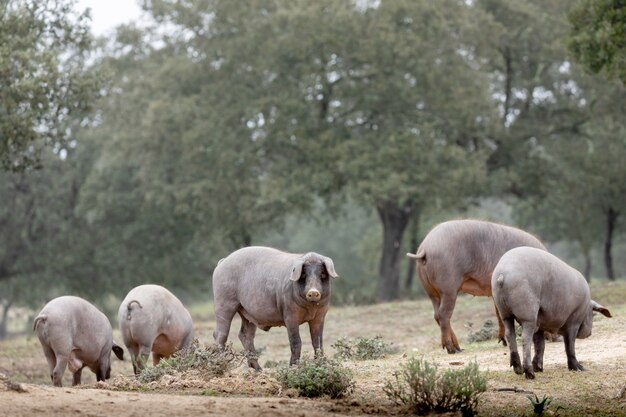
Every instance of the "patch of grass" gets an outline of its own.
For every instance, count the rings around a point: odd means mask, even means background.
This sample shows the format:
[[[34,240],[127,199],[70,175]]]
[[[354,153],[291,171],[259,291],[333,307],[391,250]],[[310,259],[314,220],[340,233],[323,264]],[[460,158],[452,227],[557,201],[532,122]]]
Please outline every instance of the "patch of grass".
[[[274,375],[284,388],[297,390],[300,396],[309,397],[319,397],[327,395],[333,398],[340,398],[352,392],[354,388],[353,374],[350,370],[345,368],[338,362],[323,357],[312,359],[302,359],[298,365],[287,367],[279,367]]]
[[[145,367],[137,378],[143,383],[147,383],[159,380],[164,375],[193,370],[198,370],[206,377],[218,377],[233,369],[241,363],[243,359],[243,354],[233,351],[231,343],[223,349],[216,345],[205,345],[202,348],[196,338],[191,345],[186,349],[178,352],[168,359],[162,359],[160,363],[154,367]]]
[[[476,412],[480,395],[487,390],[487,379],[479,370],[477,362],[472,362],[462,369],[448,369],[442,373],[438,372],[438,367],[421,358],[410,358],[407,363],[401,366],[400,371],[394,372],[394,380],[387,381],[383,389],[386,395],[397,404],[404,406],[414,413],[421,414],[433,412],[461,411],[463,416],[473,416]]]
[[[391,344],[384,341],[382,336],[378,335],[373,338],[359,338],[354,340],[344,337],[340,338],[331,346],[336,350],[335,357],[340,359],[361,360],[370,360],[383,358],[388,354],[395,353],[399,350]]]

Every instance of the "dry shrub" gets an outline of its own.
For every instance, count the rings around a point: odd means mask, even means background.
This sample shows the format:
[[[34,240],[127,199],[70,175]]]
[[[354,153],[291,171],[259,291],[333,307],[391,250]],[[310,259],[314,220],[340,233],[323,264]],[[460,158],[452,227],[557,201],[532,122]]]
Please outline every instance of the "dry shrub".
[[[406,364],[402,365],[400,371],[394,372],[394,381],[388,381],[383,388],[386,395],[395,402],[406,407],[411,411],[420,414],[431,412],[461,411],[463,416],[473,416],[477,407],[479,397],[487,389],[487,378],[479,371],[477,362],[473,362],[461,369],[448,369],[442,373],[438,373],[438,367],[421,358],[410,358]]]
[[[473,323],[467,322],[465,326],[468,330],[468,343],[474,343],[496,339],[499,337],[498,331],[499,331],[498,325],[491,320],[489,318],[478,331],[473,330]]]
[[[244,357],[242,354],[234,351],[230,343],[223,349],[216,345],[206,345],[201,347],[196,338],[188,348],[178,352],[168,359],[162,359],[157,366],[144,368],[138,376],[139,381],[146,383],[157,381],[166,375],[172,375],[189,371],[197,371],[199,376],[205,380],[220,376],[240,365]]]
[[[361,360],[370,360],[384,358],[387,354],[396,353],[398,349],[383,340],[382,336],[378,335],[373,338],[359,338],[356,340],[352,340],[345,337],[340,338],[332,346],[336,351],[335,356],[340,359]]]

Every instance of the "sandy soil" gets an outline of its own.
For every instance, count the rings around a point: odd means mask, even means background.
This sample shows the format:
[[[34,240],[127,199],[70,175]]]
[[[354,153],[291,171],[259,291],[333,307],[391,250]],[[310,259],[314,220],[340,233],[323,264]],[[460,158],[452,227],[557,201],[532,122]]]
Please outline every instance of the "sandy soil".
[[[45,361],[35,338],[30,336],[0,343],[0,380],[0,415],[13,416],[170,416],[174,415],[197,416],[217,415],[226,416],[297,416],[399,414],[404,410],[388,401],[381,388],[408,356],[423,355],[443,368],[461,366],[475,359],[482,370],[488,371],[489,388],[480,401],[479,414],[490,416],[505,415],[516,416],[530,413],[530,403],[526,397],[531,391],[540,397],[547,395],[553,398],[552,410],[562,407],[555,415],[589,415],[626,416],[626,396],[618,399],[621,388],[626,385],[626,285],[622,284],[608,289],[612,301],[622,301],[612,307],[614,318],[595,317],[594,333],[589,339],[578,340],[576,348],[579,361],[587,368],[586,372],[568,372],[562,342],[547,343],[544,360],[545,370],[533,381],[528,381],[512,372],[508,365],[508,350],[492,341],[470,344],[465,339],[467,332],[463,324],[470,320],[478,325],[493,316],[491,300],[484,298],[460,297],[453,323],[456,332],[464,341],[464,352],[451,356],[438,347],[439,331],[433,320],[430,302],[422,300],[358,307],[334,308],[328,319],[325,340],[329,346],[340,337],[371,337],[379,335],[399,348],[399,352],[381,360],[344,363],[355,373],[356,388],[349,397],[337,400],[293,398],[293,393],[284,391],[272,376],[272,369],[268,368],[261,374],[252,373],[242,365],[227,376],[209,381],[183,380],[172,377],[157,385],[147,386],[132,382],[129,362],[113,362],[113,378],[106,383],[96,384],[87,370],[83,373],[86,384],[79,388],[55,388],[49,385]],[[286,360],[290,354],[285,329],[273,329],[267,333],[258,331],[257,346],[263,349],[260,362]],[[196,323],[202,342],[209,342],[213,322]],[[304,325],[301,331],[306,354],[310,354],[308,332]],[[232,323],[231,338],[235,347],[241,349],[236,336],[239,323]],[[327,355],[333,356],[333,347],[327,346]],[[13,390],[6,385],[8,380],[13,382]]]

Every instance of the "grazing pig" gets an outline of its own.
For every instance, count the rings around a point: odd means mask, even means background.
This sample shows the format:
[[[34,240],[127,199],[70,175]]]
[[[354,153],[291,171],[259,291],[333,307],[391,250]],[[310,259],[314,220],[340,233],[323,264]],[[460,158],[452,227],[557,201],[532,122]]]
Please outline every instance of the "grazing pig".
[[[272,327],[285,325],[287,329],[291,350],[290,364],[294,364],[299,360],[301,351],[300,324],[308,322],[315,355],[323,354],[322,336],[325,316],[329,308],[331,289],[329,277],[337,278],[332,259],[313,252],[302,254],[286,253],[269,247],[246,247],[234,252],[219,262],[213,273],[213,287],[216,322],[214,337],[217,344],[223,347],[227,339],[232,319],[236,312],[240,314],[242,322],[239,338],[248,354],[248,365],[258,371],[261,369],[255,356],[254,338],[257,326],[266,332]]]
[[[502,255],[510,249],[520,246],[531,246],[545,250],[544,246],[535,236],[516,228],[480,220],[452,220],[437,225],[426,236],[415,254],[406,254],[417,261],[417,269],[421,282],[433,305],[435,319],[441,330],[441,343],[450,355],[461,351],[458,340],[451,326],[450,321],[459,291],[478,296],[491,296],[491,279],[492,271]],[[504,327],[498,315],[499,331],[499,339],[504,342]]]
[[[510,364],[518,375],[524,372],[526,378],[533,379],[536,372],[543,371],[544,331],[555,332],[563,335],[569,370],[584,370],[575,357],[575,339],[590,337],[592,329],[593,311],[598,311],[606,316],[611,317],[609,310],[590,299],[589,286],[581,273],[547,252],[531,247],[519,247],[509,251],[503,255],[493,272],[492,279],[493,298],[506,329],[506,337],[510,351]],[[522,367],[517,349],[514,323],[515,319],[521,324],[524,361]],[[534,342],[535,354],[531,364],[531,342]]]
[[[168,358],[174,353],[189,346],[192,342],[194,337],[193,323],[190,314],[177,297],[164,287],[157,285],[148,284],[139,286],[132,289],[121,303],[118,313],[118,319],[123,341],[130,353],[135,374],[137,374],[144,368],[151,351],[155,367],[162,358]]]
[[[94,306],[82,298],[73,296],[62,296],[49,301],[34,320],[33,329],[37,334],[49,366],[52,381],[55,386],[61,387],[63,374],[68,366],[73,376],[73,385],[79,385],[81,381],[82,369],[86,366],[96,374],[97,381],[103,381],[110,378],[111,367],[110,362],[111,350],[123,361],[123,349],[114,343],[112,337],[112,327],[107,317]]]

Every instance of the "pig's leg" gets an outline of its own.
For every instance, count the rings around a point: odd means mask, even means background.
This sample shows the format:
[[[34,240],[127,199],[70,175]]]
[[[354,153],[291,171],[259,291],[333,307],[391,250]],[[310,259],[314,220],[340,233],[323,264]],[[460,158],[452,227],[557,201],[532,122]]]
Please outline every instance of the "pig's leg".
[[[533,337],[537,329],[536,323],[529,321],[523,321],[522,324],[522,333],[523,355],[523,366],[525,377],[528,379],[534,379],[535,376],[531,362],[531,353]]]
[[[213,333],[214,339],[217,345],[223,348],[227,340],[232,320],[235,314],[239,309],[241,307],[239,303],[220,303],[215,305],[216,327]]]
[[[323,335],[324,321],[325,315],[320,316],[322,317],[317,317],[313,320],[309,322],[309,328],[311,337],[312,345],[314,349],[314,355],[316,358],[324,356],[323,349]]]
[[[443,293],[442,295],[440,304],[435,317],[440,326],[441,330],[442,346],[446,348],[447,352],[451,354],[457,353],[462,351],[450,324],[456,301],[456,293],[452,294],[448,293]]]
[[[153,362],[153,366],[157,366],[160,362],[165,356],[164,355],[153,352],[152,355]]]
[[[52,382],[53,380],[53,371],[56,365],[56,356],[53,350],[48,345],[44,345],[42,344],[43,349],[49,368],[50,375],[51,379]]]
[[[148,363],[149,358],[151,351],[151,346],[149,346],[139,345],[139,353],[137,357],[136,358],[136,365],[139,372],[145,368]]]
[[[535,355],[532,362],[534,372],[543,372],[543,357],[545,349],[545,335],[543,330],[538,330],[533,336],[533,340],[535,351]]]
[[[65,356],[57,355],[56,360],[57,358],[56,364],[54,368],[52,373],[53,385],[58,387],[62,387],[62,378],[68,363],[68,358]]]
[[[510,317],[503,321],[503,324],[505,328],[505,337],[508,343],[509,348],[510,352],[510,366],[512,366],[516,374],[523,374],[523,369],[521,364],[516,341],[515,322],[513,317]]]
[[[136,376],[140,373],[140,369],[137,366],[137,360],[139,352],[139,345],[137,344],[132,344],[127,346],[127,348],[131,357],[131,362],[133,367],[133,371]]]
[[[81,383],[82,372],[83,368],[79,368],[73,375],[73,379],[72,386],[80,385]]]
[[[568,369],[572,371],[584,371],[584,369],[577,360],[575,354],[575,339],[579,329],[573,329],[569,328],[564,335],[564,340],[566,355],[567,355]]]
[[[504,347],[508,344],[507,343],[505,336],[505,329],[503,321],[498,310],[496,305],[495,311],[499,327],[498,336],[498,342],[502,342]],[[495,303],[494,301],[494,305],[495,307]]]
[[[239,338],[246,352],[249,367],[254,368],[257,372],[262,370],[258,362],[257,353],[254,345],[254,341],[256,330],[256,325],[247,320],[244,316],[240,314],[241,318],[241,328],[239,334]]]
[[[287,329],[290,345],[291,351],[290,366],[298,363],[300,358],[301,352],[301,345],[302,347],[301,338],[299,332],[299,324],[292,320],[285,320],[285,325]]]

